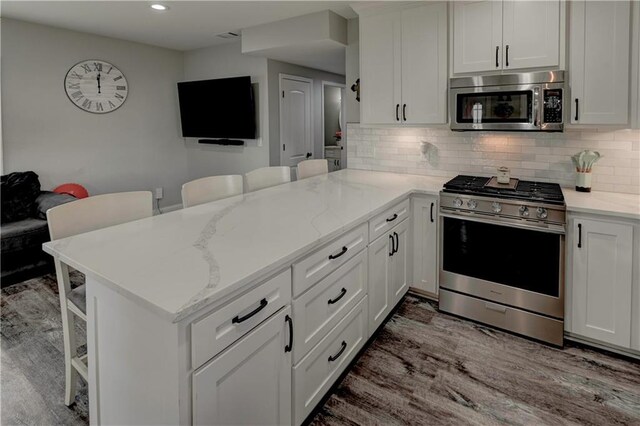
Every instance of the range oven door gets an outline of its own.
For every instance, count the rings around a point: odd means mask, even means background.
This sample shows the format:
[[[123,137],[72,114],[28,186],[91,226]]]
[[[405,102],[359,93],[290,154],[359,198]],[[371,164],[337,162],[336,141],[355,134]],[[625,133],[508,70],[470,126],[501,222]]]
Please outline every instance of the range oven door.
[[[532,226],[513,224],[505,224],[473,217],[461,217],[451,214],[441,213],[441,230],[440,287],[499,303],[558,318],[564,318],[564,234],[554,230],[538,229]]]

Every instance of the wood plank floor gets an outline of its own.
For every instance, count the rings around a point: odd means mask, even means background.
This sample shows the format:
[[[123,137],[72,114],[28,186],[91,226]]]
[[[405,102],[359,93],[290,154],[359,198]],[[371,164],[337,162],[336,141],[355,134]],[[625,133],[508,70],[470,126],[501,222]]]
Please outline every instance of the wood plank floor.
[[[640,363],[569,345],[560,350],[437,312],[430,302],[409,295],[311,422],[315,425],[419,424],[424,425],[505,424],[522,425],[617,424],[640,425]],[[70,409],[63,405],[64,373],[61,324],[54,276],[46,276],[2,289],[0,300],[1,360],[1,405],[0,420],[3,425],[88,425],[87,385],[82,384],[75,404]],[[78,337],[84,339],[84,327],[78,325]],[[73,279],[78,283],[82,279],[76,275]]]

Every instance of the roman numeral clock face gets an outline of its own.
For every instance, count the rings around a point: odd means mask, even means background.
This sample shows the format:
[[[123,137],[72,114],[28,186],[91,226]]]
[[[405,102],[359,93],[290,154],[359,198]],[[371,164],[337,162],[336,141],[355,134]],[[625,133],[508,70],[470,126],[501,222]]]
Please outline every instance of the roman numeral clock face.
[[[99,60],[86,60],[75,65],[69,70],[65,78],[65,89],[68,97],[78,107],[88,112],[100,114],[111,112],[119,108],[126,100],[129,88],[126,79],[121,71],[113,65],[107,62]]]

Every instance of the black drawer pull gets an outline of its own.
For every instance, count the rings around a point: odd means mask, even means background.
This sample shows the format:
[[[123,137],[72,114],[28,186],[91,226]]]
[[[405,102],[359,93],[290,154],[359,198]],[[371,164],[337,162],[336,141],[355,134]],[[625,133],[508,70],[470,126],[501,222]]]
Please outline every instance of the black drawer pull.
[[[331,260],[337,259],[338,258],[345,254],[348,250],[349,249],[345,246],[343,246],[341,252],[338,253],[334,255],[330,255],[327,257]]]
[[[332,299],[328,300],[328,304],[334,304],[336,303],[346,295],[347,291],[344,287],[343,289],[342,287],[341,292],[335,299]]]
[[[393,236],[394,235],[389,235],[389,239],[391,240],[391,251],[389,253],[390,258],[395,252],[395,240]]]
[[[582,225],[580,224],[578,224],[578,242],[577,247],[580,248],[582,247]]]
[[[395,214],[391,217],[386,219],[386,222],[391,222],[397,219],[398,215],[396,214]]]
[[[430,210],[430,219],[433,224],[434,221],[433,211],[434,209],[434,203],[431,203]]]
[[[260,304],[258,308],[257,308],[253,311],[243,317],[241,317],[237,316],[232,319],[232,323],[241,323],[249,319],[258,313],[268,305],[268,301],[264,297],[260,302]]]
[[[393,235],[395,238],[395,245],[393,253],[394,254],[399,251],[399,237],[397,233],[395,232],[394,231]]]
[[[285,315],[285,320],[288,324],[289,328],[289,344],[285,346],[285,353],[289,352],[292,350],[293,340],[293,323],[291,318],[289,315]]]
[[[332,356],[329,356],[328,361],[331,362],[332,362],[336,360],[340,357],[347,347],[347,345],[345,341],[342,341],[341,346],[341,348],[338,353]]]

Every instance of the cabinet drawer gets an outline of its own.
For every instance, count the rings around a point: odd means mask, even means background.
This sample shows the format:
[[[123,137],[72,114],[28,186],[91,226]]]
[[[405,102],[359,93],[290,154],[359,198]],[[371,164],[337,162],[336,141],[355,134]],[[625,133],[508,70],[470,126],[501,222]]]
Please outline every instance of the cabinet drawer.
[[[295,424],[300,424],[309,414],[320,401],[335,381],[354,358],[366,341],[367,331],[367,297],[365,296],[312,351],[293,369],[294,396],[294,414]]]
[[[293,296],[297,297],[317,282],[335,270],[360,251],[365,248],[368,242],[367,233],[367,224],[365,223],[328,244],[293,265]]]
[[[409,200],[407,199],[380,214],[369,221],[369,241],[373,241],[384,234],[393,227],[405,219],[409,216]]]
[[[194,322],[191,326],[192,366],[195,369],[237,340],[275,312],[290,302],[291,296],[291,269],[287,269],[251,291],[205,317]]]
[[[293,305],[295,328],[294,363],[299,361],[309,350],[319,342],[366,293],[367,283],[367,250],[363,250],[356,255],[296,300]]]

